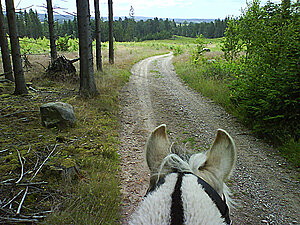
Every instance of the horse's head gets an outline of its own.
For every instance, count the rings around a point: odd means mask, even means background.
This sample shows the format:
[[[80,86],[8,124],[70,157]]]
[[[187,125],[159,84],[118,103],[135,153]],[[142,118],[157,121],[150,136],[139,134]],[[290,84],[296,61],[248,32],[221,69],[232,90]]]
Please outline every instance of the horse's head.
[[[235,145],[231,137],[226,131],[219,129],[215,140],[210,150],[205,153],[199,153],[191,155],[187,162],[182,156],[187,152],[181,152],[177,148],[176,150],[172,149],[171,145],[168,139],[166,131],[166,125],[161,125],[152,132],[146,144],[146,157],[148,166],[151,172],[151,185],[160,177],[176,170],[183,172],[191,172],[200,177],[213,187],[218,192],[221,197],[223,193],[224,181],[228,178],[232,171],[236,160],[236,154]]]
[[[150,185],[147,195],[134,216],[131,224],[228,224],[230,223],[226,201],[231,200],[228,196],[228,189],[224,182],[232,172],[236,159],[236,151],[234,143],[231,137],[226,131],[219,129],[211,149],[205,153],[196,153],[192,154],[188,153],[183,149],[172,146],[168,139],[166,131],[166,125],[161,125],[152,132],[146,144],[146,158],[148,166],[151,172]],[[157,211],[156,207],[162,207],[163,210]]]

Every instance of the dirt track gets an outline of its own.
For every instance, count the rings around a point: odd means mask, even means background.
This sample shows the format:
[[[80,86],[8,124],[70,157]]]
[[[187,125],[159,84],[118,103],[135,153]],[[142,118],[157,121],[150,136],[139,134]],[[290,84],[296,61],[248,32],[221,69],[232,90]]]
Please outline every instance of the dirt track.
[[[121,145],[119,154],[121,159],[121,186],[124,199],[122,206],[122,212],[124,224],[146,192],[148,186],[149,172],[146,165],[143,152],[146,140],[151,130],[160,124],[165,123],[169,132],[170,140],[180,142],[188,140],[198,149],[208,149],[213,140],[217,129],[222,128],[229,132],[236,144],[238,152],[238,160],[235,171],[228,184],[234,194],[233,198],[238,202],[238,206],[230,213],[234,224],[300,224],[300,183],[292,178],[296,171],[288,169],[288,163],[283,159],[275,154],[275,149],[250,135],[248,130],[242,126],[222,108],[184,85],[174,71],[172,64],[172,54],[167,55],[151,57],[136,64],[132,69],[132,75],[130,81],[123,89],[121,95]]]

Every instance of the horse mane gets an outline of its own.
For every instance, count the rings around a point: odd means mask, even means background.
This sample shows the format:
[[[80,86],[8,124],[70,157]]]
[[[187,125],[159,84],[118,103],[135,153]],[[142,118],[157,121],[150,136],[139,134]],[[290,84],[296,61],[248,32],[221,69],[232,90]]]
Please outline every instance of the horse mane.
[[[162,161],[157,174],[153,174],[157,179],[156,183],[157,182],[158,182],[160,178],[168,174],[176,171],[177,172],[187,172],[192,173],[196,175],[199,170],[199,168],[203,167],[207,159],[206,152],[194,153],[194,154],[190,152],[184,147],[180,146],[176,146],[172,143],[170,147],[170,154],[167,155]],[[223,193],[230,208],[234,208],[235,203],[231,198],[232,192],[231,194],[230,190],[224,182],[223,184]]]

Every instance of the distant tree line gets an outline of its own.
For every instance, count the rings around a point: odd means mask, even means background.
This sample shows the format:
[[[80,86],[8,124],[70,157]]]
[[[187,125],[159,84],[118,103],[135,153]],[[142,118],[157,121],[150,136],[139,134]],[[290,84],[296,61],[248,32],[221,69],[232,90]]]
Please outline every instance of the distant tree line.
[[[136,21],[133,17],[129,18],[123,18],[125,19],[120,18],[114,21],[114,39],[117,41],[138,41],[160,39],[166,39],[176,35],[190,37],[196,37],[201,34],[206,38],[214,38],[223,37],[228,19],[222,20],[218,19],[213,22],[207,23],[208,22],[196,23],[191,22],[177,23],[173,20],[165,19],[165,20],[156,18],[152,19]],[[34,38],[45,37],[49,37],[48,24],[48,20],[46,15],[44,22],[41,22],[37,12],[30,9],[29,12],[25,11],[17,14],[17,25],[20,38],[24,36]],[[74,38],[78,38],[77,18],[75,16],[73,20],[66,20],[62,23],[55,22],[56,36],[62,36],[69,35]],[[108,41],[108,21],[101,20],[100,24],[101,30],[101,41]],[[92,32],[95,36],[95,20],[91,20]],[[6,26],[7,28],[7,20],[5,17]]]

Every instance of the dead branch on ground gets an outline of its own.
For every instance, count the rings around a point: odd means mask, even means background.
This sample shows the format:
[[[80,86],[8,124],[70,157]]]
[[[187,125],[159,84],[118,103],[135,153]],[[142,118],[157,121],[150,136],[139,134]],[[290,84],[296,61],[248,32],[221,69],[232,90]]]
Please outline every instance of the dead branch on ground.
[[[8,74],[12,73],[12,71],[7,71],[9,72],[5,72],[1,74],[0,75],[0,76],[4,76]]]
[[[23,54],[22,58],[24,62],[24,64],[23,68],[27,71],[31,70],[29,69],[32,68],[32,65],[29,61],[27,54]]]
[[[58,144],[55,144],[51,151],[47,145],[45,149],[49,149],[50,153],[49,152],[41,162],[38,157],[33,169],[29,169],[29,171],[25,172],[25,166],[26,158],[23,157],[18,149],[16,149],[21,169],[20,173],[19,178],[11,178],[0,182],[0,194],[1,199],[0,204],[0,224],[3,223],[7,224],[10,223],[35,223],[46,217],[48,213],[52,213],[52,210],[37,212],[37,209],[32,211],[27,204],[26,200],[30,195],[40,193],[41,200],[39,202],[49,198],[53,199],[55,196],[50,192],[42,186],[49,183],[44,181],[39,181],[35,182],[33,181],[45,165],[49,159],[55,152],[57,150]],[[34,174],[29,178],[27,176],[32,173]],[[8,150],[2,152],[6,155]],[[31,149],[31,145],[27,152],[28,153]]]
[[[24,165],[20,155],[20,151],[19,153],[18,149],[16,149],[18,154],[18,156],[21,166],[21,173],[20,178],[16,181],[16,185],[17,184],[22,180],[24,172]]]
[[[42,163],[38,169],[34,174],[32,178],[29,180],[32,181],[44,165],[55,150],[58,145],[59,144],[55,144],[54,148],[53,149],[50,153],[46,158],[43,163]]]
[[[9,117],[20,113],[31,112],[40,112],[37,110],[21,110],[23,111],[18,111],[10,114],[6,114],[6,115],[0,117],[1,118]]]
[[[21,209],[26,196],[28,192],[28,185],[25,190],[25,192],[23,196],[19,205],[16,213],[17,215],[20,214]]]

